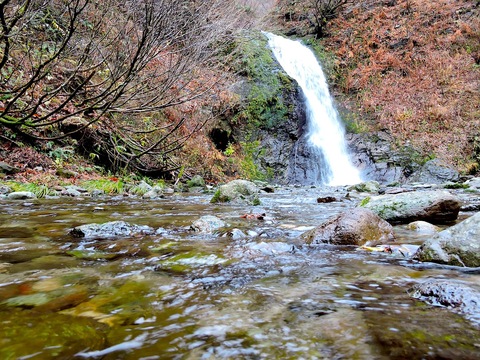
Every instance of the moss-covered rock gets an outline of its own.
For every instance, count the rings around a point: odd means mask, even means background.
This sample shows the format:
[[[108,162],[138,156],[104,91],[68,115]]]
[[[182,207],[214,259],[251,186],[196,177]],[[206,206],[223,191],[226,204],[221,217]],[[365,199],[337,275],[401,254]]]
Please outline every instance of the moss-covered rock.
[[[414,257],[419,260],[460,266],[475,267],[480,267],[480,213],[478,213],[458,224],[440,232],[422,244],[418,250]]]
[[[382,218],[391,223],[397,224],[408,223],[413,221],[422,220],[439,224],[454,221],[457,217],[460,210],[461,203],[457,198],[447,191],[420,191],[416,192],[409,192],[397,194],[390,194],[371,197],[369,201],[362,204],[362,207],[372,210]]]
[[[252,182],[245,180],[234,180],[224,185],[221,185],[216,192],[212,198],[210,203],[224,203],[229,202],[252,205],[259,205],[260,201],[258,197],[259,191],[258,187]]]

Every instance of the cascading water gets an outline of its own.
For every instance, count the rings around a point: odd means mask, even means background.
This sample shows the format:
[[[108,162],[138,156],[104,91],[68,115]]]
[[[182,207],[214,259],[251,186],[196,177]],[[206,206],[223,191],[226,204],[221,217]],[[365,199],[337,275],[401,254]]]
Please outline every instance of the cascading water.
[[[359,171],[354,166],[349,158],[345,140],[345,132],[331,98],[323,71],[315,56],[311,50],[299,42],[290,40],[270,33],[265,33],[269,40],[268,44],[276,58],[287,74],[297,81],[305,97],[307,121],[307,144],[310,148],[308,152],[313,159],[312,165],[316,167],[316,182],[332,185],[347,185],[361,182]]]

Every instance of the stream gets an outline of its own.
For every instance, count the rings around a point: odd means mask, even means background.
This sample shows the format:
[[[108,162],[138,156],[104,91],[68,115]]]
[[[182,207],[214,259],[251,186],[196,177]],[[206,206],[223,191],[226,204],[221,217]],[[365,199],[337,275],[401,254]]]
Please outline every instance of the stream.
[[[378,359],[480,359],[479,315],[468,317],[441,306],[432,306],[411,297],[408,291],[413,285],[426,279],[456,279],[478,285],[480,281],[479,275],[444,267],[420,264],[400,255],[363,251],[350,247],[319,246],[315,247],[298,246],[299,235],[340,212],[356,206],[356,200],[348,199],[345,188],[295,187],[279,187],[273,194],[262,194],[260,207],[210,204],[211,194],[174,193],[156,201],[132,197],[64,198],[1,202],[0,213],[0,359]],[[115,221],[154,227],[155,234],[109,239],[76,239],[67,233],[77,225]],[[199,233],[190,230],[191,223],[203,215],[215,215],[229,225],[217,234]],[[425,238],[408,230],[402,225],[395,228],[398,244],[421,244]],[[317,197],[334,195],[339,201],[317,204]],[[262,219],[241,217],[248,213],[265,214]],[[248,236],[236,238],[232,229],[238,229]]]

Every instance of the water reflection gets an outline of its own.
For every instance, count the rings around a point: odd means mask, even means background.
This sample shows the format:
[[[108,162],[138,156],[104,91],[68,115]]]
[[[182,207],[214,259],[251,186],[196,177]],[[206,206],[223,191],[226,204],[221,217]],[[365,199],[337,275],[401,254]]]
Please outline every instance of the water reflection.
[[[39,200],[28,206],[14,202],[3,203],[0,213],[0,317],[1,358],[16,358],[191,359],[229,358],[246,359],[425,358],[476,358],[478,327],[451,311],[429,306],[410,297],[407,291],[413,284],[428,278],[456,278],[478,285],[479,275],[438,267],[420,267],[400,256],[327,246],[315,248],[300,248],[295,240],[303,231],[352,206],[348,199],[328,204],[316,204],[320,189],[286,189],[262,198],[261,212],[268,214],[266,221],[243,219],[240,215],[261,210],[244,206],[218,206],[209,203],[209,196],[178,195],[155,201],[132,199]],[[67,235],[68,229],[81,224],[119,220],[160,229],[153,235],[113,239],[74,239]],[[193,221],[205,214],[216,215],[228,223],[230,227],[257,234],[236,239],[192,232],[188,229]],[[401,227],[396,228],[401,243],[418,244],[423,239]]]

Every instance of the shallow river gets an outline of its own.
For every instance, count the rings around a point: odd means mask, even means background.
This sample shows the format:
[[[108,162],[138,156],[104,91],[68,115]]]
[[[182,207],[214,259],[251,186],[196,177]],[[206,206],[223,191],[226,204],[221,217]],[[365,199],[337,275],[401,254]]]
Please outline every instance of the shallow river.
[[[409,296],[409,288],[428,278],[453,278],[478,285],[480,276],[472,273],[420,264],[398,255],[327,246],[312,248],[298,246],[297,236],[332,216],[356,205],[340,189],[332,194],[342,201],[318,205],[316,197],[330,195],[335,189],[303,188],[284,188],[275,193],[262,195],[260,207],[209,204],[211,195],[174,194],[159,200],[120,197],[23,201],[2,201],[0,205],[0,359],[7,359],[398,359],[480,359],[479,317],[460,315],[451,309],[430,306]],[[158,229],[154,235],[115,239],[89,240],[72,238],[67,232],[76,225],[121,220]],[[204,215],[215,215],[250,236],[238,239],[218,234],[200,234],[188,230],[192,222]],[[423,239],[401,227],[396,227],[397,242],[420,245]],[[241,218],[249,212],[266,213],[263,220]]]

